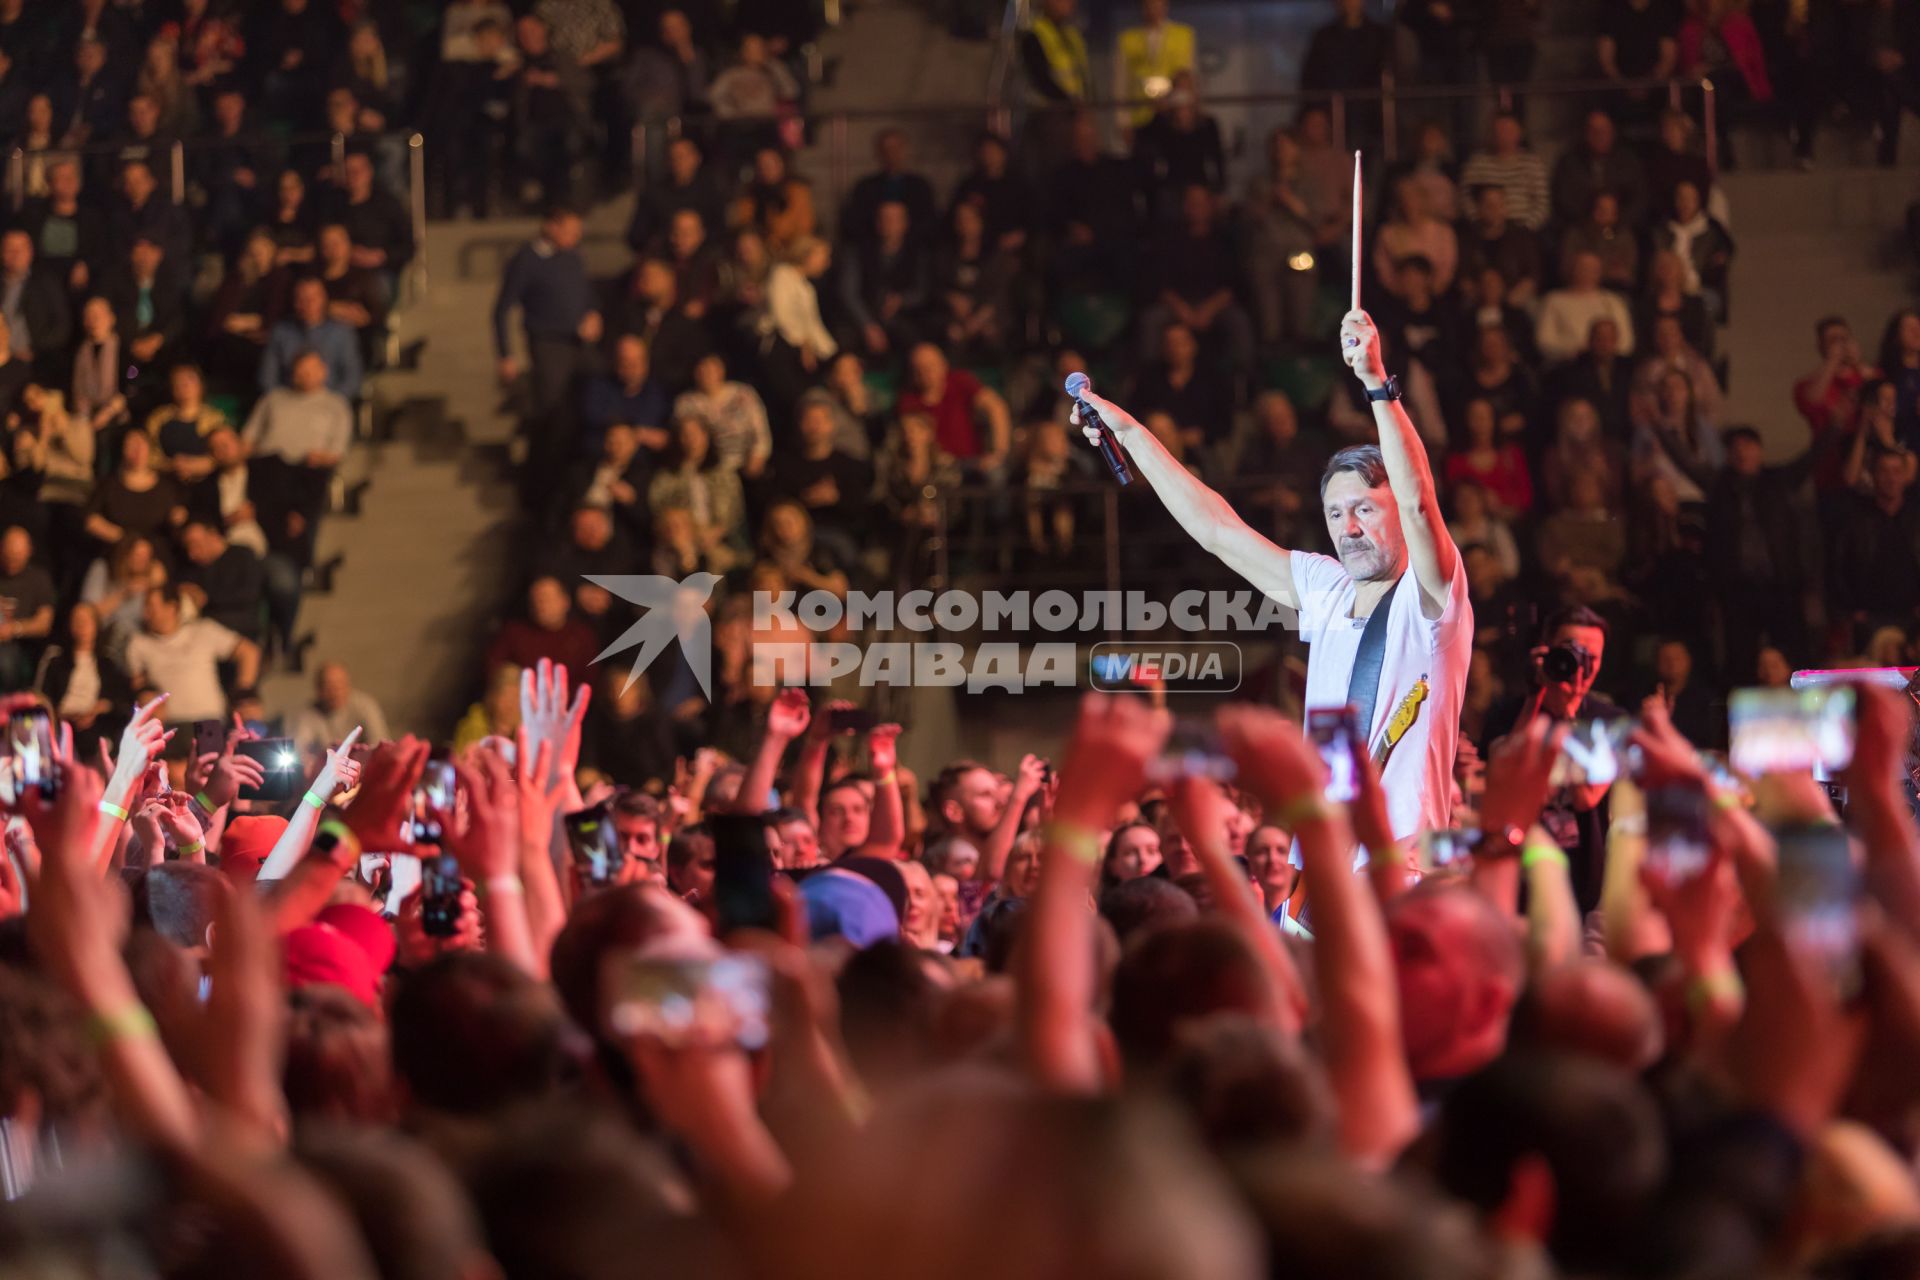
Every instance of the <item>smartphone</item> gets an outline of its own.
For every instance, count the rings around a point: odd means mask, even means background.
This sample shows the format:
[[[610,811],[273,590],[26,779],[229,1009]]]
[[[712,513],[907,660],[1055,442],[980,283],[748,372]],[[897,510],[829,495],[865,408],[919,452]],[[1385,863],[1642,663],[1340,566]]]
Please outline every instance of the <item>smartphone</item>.
[[[298,753],[291,738],[268,738],[242,741],[236,745],[236,754],[255,760],[262,765],[263,779],[258,788],[241,787],[238,799],[277,801],[292,797],[304,781]]]
[[[1150,780],[1165,785],[1189,776],[1206,778],[1219,782],[1230,781],[1236,776],[1237,766],[1225,753],[1218,732],[1210,722],[1179,719],[1174,723],[1161,756],[1149,764],[1148,775]],[[1052,768],[1049,764],[1048,775],[1051,779]]]
[[[572,858],[588,885],[602,887],[613,883],[624,866],[624,855],[618,832],[612,820],[609,806],[603,803],[566,815],[563,823]]]
[[[714,842],[715,933],[723,937],[734,928],[775,929],[777,924],[772,887],[774,864],[767,844],[765,825],[760,815],[730,814],[711,814],[706,821]]]
[[[456,776],[451,761],[443,758],[433,758],[427,762],[412,797],[411,839],[418,844],[440,844],[445,837],[438,814],[451,812],[455,801]]]
[[[192,758],[196,760],[208,754],[219,754],[224,751],[226,740],[226,727],[221,720],[214,719],[196,721],[193,726],[192,735]]]
[[[828,726],[830,731],[836,734],[849,732],[862,733],[872,730],[877,722],[874,712],[861,708],[844,707],[828,709]]]
[[[1609,785],[1624,773],[1630,773],[1630,747],[1628,741],[1635,723],[1625,716],[1608,719],[1586,718],[1573,721],[1562,740],[1562,750],[1555,760],[1550,778],[1551,787]]]
[[[1863,885],[1845,828],[1832,824],[1814,824],[1774,829],[1778,872],[1777,890],[1789,940],[1821,962],[1844,1000],[1858,993],[1861,977],[1857,911]]]
[[[452,937],[457,931],[461,910],[460,900],[464,887],[458,862],[450,855],[438,855],[421,859],[422,882],[421,913],[423,933],[435,937]]]
[[[1645,825],[1645,864],[1671,884],[1683,883],[1695,878],[1705,871],[1710,862],[1709,807],[1706,793],[1696,786],[1657,786],[1644,791]]]
[[[1469,829],[1425,830],[1420,834],[1418,850],[1420,871],[1425,875],[1465,865],[1481,838],[1481,832]]]
[[[1730,762],[1734,769],[1751,777],[1770,772],[1810,770],[1817,779],[1828,780],[1850,763],[1854,747],[1855,690],[1848,684],[1829,684],[1800,689],[1743,689],[1734,691],[1729,700]]]
[[[1326,800],[1337,803],[1350,803],[1358,797],[1356,753],[1365,749],[1365,737],[1358,725],[1358,710],[1349,704],[1343,707],[1308,709],[1306,717],[1307,735],[1319,752],[1327,771]]]
[[[757,1051],[767,1043],[770,1008],[770,979],[765,960],[752,954],[729,954],[706,958],[670,958],[628,954],[608,957],[614,971],[604,989],[614,992],[608,1014],[608,1026],[618,1037],[653,1036],[670,1048],[716,1048],[730,1045]]]
[[[52,720],[47,708],[34,706],[15,711],[9,715],[7,746],[8,753],[14,760],[14,778],[17,794],[30,787],[38,788],[43,799],[52,800],[59,794],[59,780],[54,755]]]

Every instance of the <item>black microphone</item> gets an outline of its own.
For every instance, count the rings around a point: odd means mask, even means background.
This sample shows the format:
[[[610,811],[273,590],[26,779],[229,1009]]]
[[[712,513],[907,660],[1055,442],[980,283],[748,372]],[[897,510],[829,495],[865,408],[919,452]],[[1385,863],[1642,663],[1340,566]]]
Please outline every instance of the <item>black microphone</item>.
[[[1083,393],[1091,389],[1091,379],[1083,372],[1073,372],[1066,378],[1064,388],[1067,395],[1073,400],[1079,411],[1082,425],[1091,424],[1097,428],[1099,450],[1119,484],[1124,486],[1131,483],[1133,476],[1128,463],[1112,433],[1099,414],[1083,397]]]

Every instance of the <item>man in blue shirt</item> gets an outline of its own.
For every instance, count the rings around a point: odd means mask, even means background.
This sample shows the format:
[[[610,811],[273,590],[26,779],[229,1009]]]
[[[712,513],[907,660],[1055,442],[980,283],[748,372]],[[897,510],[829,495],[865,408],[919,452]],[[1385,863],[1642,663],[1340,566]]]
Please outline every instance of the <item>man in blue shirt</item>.
[[[358,339],[353,329],[328,317],[328,296],[325,282],[309,275],[295,284],[290,315],[273,326],[262,358],[259,380],[262,393],[287,385],[294,361],[308,349],[319,354],[327,363],[327,388],[351,400],[358,399],[364,374]]]
[[[607,428],[616,424],[634,428],[643,448],[656,455],[668,442],[667,424],[671,406],[664,391],[650,375],[650,355],[644,340],[635,335],[624,335],[615,341],[611,373],[590,379],[583,396],[582,415],[588,438],[581,442],[585,452],[596,452]]]
[[[518,308],[526,339],[529,379],[526,429],[530,445],[525,477],[530,493],[537,493],[566,466],[576,452],[575,382],[591,370],[593,350],[603,333],[594,287],[578,249],[584,227],[578,212],[558,205],[546,214],[540,234],[520,249],[506,265],[493,313],[499,380],[508,388],[518,381],[522,367],[512,351],[510,316]]]

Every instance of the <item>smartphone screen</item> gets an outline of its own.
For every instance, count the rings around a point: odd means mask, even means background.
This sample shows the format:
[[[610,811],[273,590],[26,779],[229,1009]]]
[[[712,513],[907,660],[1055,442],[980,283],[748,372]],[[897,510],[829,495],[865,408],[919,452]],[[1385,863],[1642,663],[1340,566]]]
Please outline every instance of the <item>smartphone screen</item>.
[[[421,908],[423,933],[436,937],[452,937],[457,930],[460,913],[460,898],[464,889],[459,864],[452,855],[438,855],[421,860],[422,886]]]
[[[1236,777],[1237,767],[1225,753],[1217,730],[1207,721],[1176,719],[1161,756],[1149,764],[1148,777],[1154,782],[1166,784],[1188,776],[1201,777],[1223,782]],[[1049,764],[1049,778],[1053,770]]]
[[[434,758],[427,762],[412,797],[411,837],[417,843],[440,844],[445,837],[438,814],[451,812],[454,804],[456,779],[452,763],[444,758]]]
[[[1847,684],[1829,684],[1800,689],[1743,689],[1734,691],[1729,700],[1730,762],[1734,770],[1752,777],[1771,772],[1810,770],[1820,780],[1831,778],[1850,763],[1854,747],[1855,690]]]
[[[1628,770],[1629,738],[1635,725],[1630,718],[1616,717],[1609,719],[1587,718],[1573,721],[1562,740],[1562,749],[1553,766],[1549,784],[1554,787],[1610,785]]]
[[[706,819],[714,841],[715,932],[722,937],[737,928],[772,929],[777,925],[772,889],[773,861],[766,840],[765,826],[759,815],[715,814]]]
[[[873,712],[860,708],[843,708],[830,709],[828,713],[830,730],[835,733],[853,732],[860,733],[870,731],[877,723]]]
[[[54,755],[51,715],[44,707],[29,707],[12,713],[9,717],[7,749],[14,762],[14,777],[17,789],[38,788],[43,798],[51,800],[58,794],[58,781]]]
[[[1430,874],[1463,865],[1470,860],[1471,854],[1481,837],[1481,832],[1468,829],[1424,830],[1419,837],[1419,866],[1423,874]]]
[[[1318,751],[1327,771],[1326,799],[1336,803],[1349,803],[1358,797],[1356,752],[1364,748],[1364,739],[1357,725],[1357,709],[1350,704],[1344,707],[1309,709],[1306,718],[1307,735]]]
[[[1773,833],[1776,842],[1778,874],[1777,889],[1789,941],[1820,960],[1844,1000],[1857,993],[1861,982],[1857,910],[1861,892],[1861,879],[1845,828],[1828,823],[1776,829]]]
[[[258,788],[241,787],[239,799],[277,801],[292,797],[303,780],[298,754],[291,739],[285,738],[243,740],[236,745],[236,754],[256,760],[262,765],[263,781]]]
[[[1694,786],[1661,786],[1648,788],[1644,793],[1646,842],[1644,857],[1646,864],[1670,883],[1680,883],[1695,878],[1706,869],[1710,861],[1709,824],[1709,806],[1705,792]]]
[[[571,856],[587,884],[597,887],[612,884],[624,865],[623,849],[609,808],[605,803],[566,815],[564,825]]]
[[[615,971],[607,988],[614,992],[607,1023],[618,1037],[653,1036],[672,1048],[736,1046],[754,1051],[767,1043],[770,1008],[769,975],[764,959],[751,954],[729,954],[705,959],[653,958],[637,955],[616,955],[608,958]]]

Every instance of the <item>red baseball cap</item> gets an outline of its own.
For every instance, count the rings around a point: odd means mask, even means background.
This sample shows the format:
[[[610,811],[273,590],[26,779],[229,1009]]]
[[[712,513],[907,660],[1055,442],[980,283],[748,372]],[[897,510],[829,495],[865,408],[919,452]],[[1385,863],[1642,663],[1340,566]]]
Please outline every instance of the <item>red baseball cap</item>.
[[[365,949],[348,934],[329,924],[316,923],[291,930],[283,936],[284,972],[289,991],[316,984],[338,985],[369,1007],[378,1007],[378,973]]]
[[[357,944],[367,955],[376,975],[384,974],[393,962],[397,949],[397,941],[393,929],[381,915],[366,907],[350,903],[336,903],[323,908],[316,917],[316,922],[336,928]]]
[[[257,877],[259,870],[285,830],[287,823],[284,818],[267,815],[248,815],[231,818],[221,839],[219,851],[221,871],[238,883],[252,883]]]

